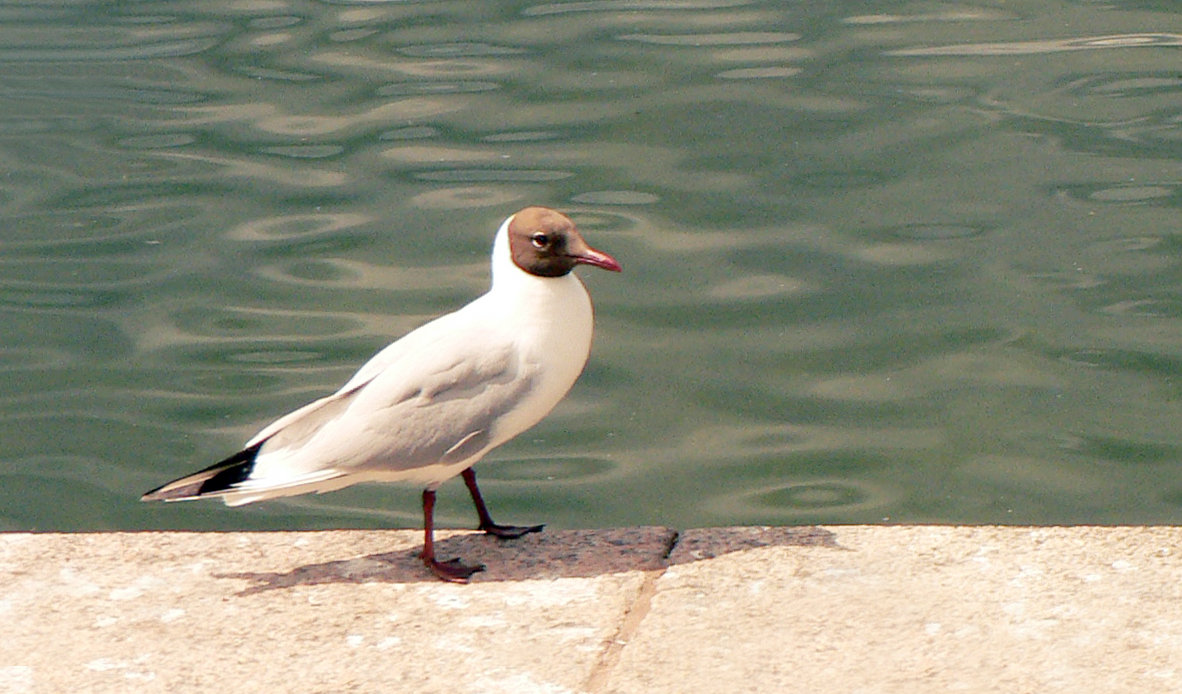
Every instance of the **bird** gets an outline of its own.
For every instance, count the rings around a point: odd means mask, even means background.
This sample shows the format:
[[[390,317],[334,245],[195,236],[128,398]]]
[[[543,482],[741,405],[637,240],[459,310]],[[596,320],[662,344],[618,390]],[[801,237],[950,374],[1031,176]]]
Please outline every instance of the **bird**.
[[[479,521],[478,530],[502,539],[514,539],[542,530],[543,526],[496,525],[482,497],[472,466],[490,451],[538,423],[569,391],[588,362],[593,332],[593,307],[585,286],[572,271],[581,264],[619,273],[623,268],[615,258],[588,245],[569,216],[548,207],[529,206],[507,217],[496,232],[491,254],[491,282],[488,291],[461,308],[423,324],[377,352],[339,390],[284,415],[259,431],[241,450],[211,466],[143,493],[141,501],[179,501],[217,497],[230,507],[289,495],[330,492],[360,482],[411,482],[421,484],[424,539],[419,557],[433,574],[446,582],[465,583],[485,566],[435,558],[434,513],[437,487],[460,474],[471,496]]]

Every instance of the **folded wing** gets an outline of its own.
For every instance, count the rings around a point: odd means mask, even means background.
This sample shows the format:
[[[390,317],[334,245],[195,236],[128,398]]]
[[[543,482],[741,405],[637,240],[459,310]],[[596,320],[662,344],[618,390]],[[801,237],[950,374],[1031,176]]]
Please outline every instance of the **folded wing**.
[[[376,354],[341,390],[294,411],[261,430],[240,453],[202,471],[154,490],[145,497],[176,500],[220,495],[231,506],[279,496],[337,489],[367,479],[432,481],[441,467],[475,460],[501,439],[494,422],[524,403],[537,381],[511,340],[490,346],[490,339],[456,339],[456,332],[424,331],[427,325]],[[433,334],[449,335],[450,339],[432,339]]]

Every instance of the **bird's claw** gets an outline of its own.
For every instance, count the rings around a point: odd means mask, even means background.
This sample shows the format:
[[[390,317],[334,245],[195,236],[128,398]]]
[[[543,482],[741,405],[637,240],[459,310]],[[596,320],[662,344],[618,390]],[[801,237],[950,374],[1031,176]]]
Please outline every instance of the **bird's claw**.
[[[436,576],[445,581],[456,583],[468,583],[471,576],[478,572],[485,570],[485,566],[481,564],[469,565],[462,563],[458,557],[444,561],[424,558],[424,563]]]

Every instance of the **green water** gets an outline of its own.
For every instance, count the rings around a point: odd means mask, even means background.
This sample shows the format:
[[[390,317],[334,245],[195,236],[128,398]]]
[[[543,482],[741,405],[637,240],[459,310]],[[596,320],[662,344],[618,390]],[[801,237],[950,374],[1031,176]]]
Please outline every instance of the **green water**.
[[[565,402],[538,427],[491,454],[478,469],[498,520],[566,527],[838,522],[1173,523],[1182,519],[1182,13],[1170,1],[800,2],[605,0],[560,3],[231,1],[0,3],[0,529],[27,530],[417,526],[419,489],[371,486],[233,510],[216,503],[144,505],[139,493],[226,456],[272,418],[338,387],[372,352],[432,316],[460,306],[486,288],[488,248],[499,221],[525,204],[546,204],[571,213],[589,241],[622,261],[623,275],[581,270],[598,308],[596,343],[588,370]],[[470,525],[474,517],[458,482],[441,489],[441,524]]]

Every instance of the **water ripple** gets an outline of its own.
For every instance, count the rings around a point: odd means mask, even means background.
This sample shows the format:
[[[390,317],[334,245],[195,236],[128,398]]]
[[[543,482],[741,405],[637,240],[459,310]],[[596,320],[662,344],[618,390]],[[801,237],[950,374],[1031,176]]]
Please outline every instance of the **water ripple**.
[[[354,130],[437,116],[461,109],[463,105],[437,98],[418,97],[356,108],[350,113],[335,112],[331,115],[290,113],[273,104],[255,102],[193,107],[177,114],[173,125],[183,127],[204,126],[219,123],[246,121],[265,133],[289,137],[314,137],[342,134]]]
[[[593,205],[648,205],[656,203],[660,200],[659,196],[653,194],[638,191],[616,190],[606,190],[604,191],[592,191],[578,194],[571,198],[572,202]]]
[[[386,85],[378,90],[378,94],[382,96],[403,96],[425,94],[459,94],[485,92],[500,89],[501,85],[497,82],[487,81],[437,81],[433,82],[408,82]]]
[[[292,27],[305,22],[304,18],[294,15],[274,15],[272,16],[260,17],[253,19],[248,22],[248,27],[252,29],[258,29],[269,30]]]
[[[473,57],[518,55],[528,52],[524,49],[514,47],[475,42],[459,42],[455,43],[430,44],[418,46],[399,47],[398,52],[409,57]]]
[[[5,346],[0,351],[0,371],[17,370],[47,370],[67,362],[70,357],[67,351],[59,349],[9,346]]]
[[[525,199],[525,193],[517,186],[467,186],[440,188],[417,194],[408,201],[412,206],[425,209],[461,209],[481,207],[501,206]]]
[[[233,154],[205,154],[177,151],[159,151],[156,156],[170,159],[178,164],[197,165],[207,167],[221,177],[233,177],[256,180],[267,185],[275,184],[296,188],[338,188],[346,185],[351,179],[350,175],[342,171],[331,169],[317,169],[305,166],[296,170],[283,166],[270,165],[250,157]]]
[[[765,457],[807,452],[849,450],[920,450],[938,447],[944,440],[944,433],[937,427],[906,429],[876,428],[861,428],[847,425],[837,426],[750,423],[744,425],[703,427],[688,436],[685,448],[701,458],[715,457],[719,460],[732,460],[755,456]]]
[[[741,517],[745,523],[775,523],[820,521],[837,518],[877,521],[882,519],[883,509],[897,503],[902,493],[891,472],[889,458],[883,455],[851,450],[838,450],[820,454],[808,452],[780,457],[754,457],[729,466],[727,478],[717,480],[718,487],[708,496],[707,507],[725,517]]]
[[[139,104],[176,105],[198,103],[209,99],[206,94],[194,89],[152,82],[120,80],[90,75],[35,74],[8,77],[0,89],[0,94],[10,99],[66,99],[97,102],[108,101],[121,101]]]
[[[342,316],[321,314],[317,312],[260,310],[246,307],[223,307],[196,306],[179,309],[168,317],[173,325],[186,335],[197,338],[206,337],[241,337],[253,340],[262,337],[292,339],[303,337],[341,335],[350,333],[358,328],[358,322]]]
[[[1145,182],[1115,184],[1109,183],[1079,184],[1063,187],[1057,190],[1056,194],[1062,194],[1074,199],[1094,202],[1122,204],[1159,204],[1182,205],[1182,185],[1175,181],[1149,181]]]
[[[0,63],[21,63],[38,62],[49,63],[142,60],[182,57],[204,52],[219,44],[220,40],[215,38],[199,39],[195,38],[152,42],[147,41],[125,46],[93,47],[84,48],[60,46],[49,48],[0,48]]]
[[[1182,299],[1172,298],[1145,298],[1124,300],[1100,308],[1100,312],[1112,315],[1146,317],[1157,317],[1182,318]]]
[[[401,145],[383,150],[381,154],[384,158],[403,163],[418,164],[452,162],[474,162],[497,161],[503,160],[506,156],[492,149],[478,148],[464,148],[425,145]]]
[[[498,461],[481,472],[481,479],[504,481],[525,481],[570,482],[583,483],[602,480],[623,475],[623,471],[615,461],[603,458],[558,456],[547,456],[540,458],[521,458]]]
[[[782,275],[753,275],[722,282],[707,289],[706,294],[713,299],[723,301],[752,301],[778,297],[798,296],[812,290],[809,284],[802,280]]]
[[[169,236],[188,220],[199,213],[200,206],[192,201],[144,201],[141,197],[131,204],[121,205],[110,200],[98,201],[93,208],[78,194],[72,199],[80,205],[75,209],[61,208],[50,211],[11,215],[5,222],[5,239],[0,242],[0,248],[8,253],[37,257],[42,260],[58,257],[74,258],[99,256],[142,249],[159,244],[161,238]]]
[[[802,70],[798,68],[782,66],[766,66],[768,67],[731,69],[719,73],[715,76],[722,79],[775,79],[791,77],[799,74]]]
[[[428,171],[414,174],[414,178],[427,181],[450,183],[461,182],[544,182],[561,180],[575,176],[573,172],[556,170],[530,169],[449,169],[451,170]]]
[[[1170,380],[1182,377],[1182,359],[1170,355],[1138,350],[1094,347],[1062,352],[1058,355],[1063,362],[1076,366],[1117,371],[1127,371],[1165,380]]]
[[[285,265],[266,265],[257,270],[260,276],[272,281],[309,287],[360,289],[405,290],[412,288],[416,291],[428,291],[454,289],[458,284],[468,279],[478,286],[484,282],[483,275],[487,274],[487,263],[481,262],[463,266],[449,266],[446,273],[435,267],[382,266],[362,261],[326,258],[313,260],[300,259]]]
[[[251,220],[227,232],[227,238],[244,241],[286,241],[341,232],[375,221],[370,216],[358,213],[317,213],[288,215]]]
[[[344,29],[331,32],[328,36],[329,40],[335,43],[345,43],[363,40],[379,33],[377,28],[359,27],[358,28]]]
[[[884,502],[883,495],[875,490],[862,487],[848,480],[834,480],[830,481],[814,481],[786,485],[776,488],[748,493],[747,503],[756,511],[792,514],[804,511],[817,511],[822,509],[832,511],[847,511],[872,504],[881,506]]]
[[[918,223],[892,228],[887,233],[902,238],[914,240],[944,240],[970,238],[987,232],[987,227],[980,225]]]
[[[302,83],[320,81],[325,79],[322,75],[311,72],[278,69],[251,65],[235,66],[234,71],[257,80],[267,80],[283,82]]]
[[[153,285],[159,282],[169,273],[168,269],[155,262],[120,259],[116,260],[96,258],[68,259],[38,259],[0,260],[0,286],[7,292],[30,292],[38,293],[48,291],[69,293]]]
[[[1182,34],[1161,33],[1157,34],[1126,34],[1076,38],[950,45],[893,50],[887,51],[885,55],[905,57],[945,56],[1001,56],[1043,54],[1071,51],[1125,48],[1142,48],[1182,46]]]
[[[539,142],[557,140],[562,136],[560,132],[552,130],[534,130],[532,131],[515,131],[491,134],[482,138],[483,141],[490,142],[506,143],[529,142]]]
[[[856,15],[844,18],[842,23],[857,25],[867,25],[944,22],[987,21],[1010,21],[1016,19],[1015,15],[1001,11],[979,8],[959,9],[903,15],[882,14],[864,15]]]
[[[271,146],[258,148],[261,153],[296,159],[321,159],[335,157],[345,152],[345,148],[338,145],[291,145],[287,146]]]
[[[40,289],[14,288],[6,288],[0,299],[0,305],[8,308],[27,309],[98,309],[118,305],[126,302],[127,294],[108,290],[86,289],[88,290],[50,288]]]
[[[513,71],[506,59],[490,60],[479,60],[471,58],[460,59],[412,60],[393,60],[388,56],[375,56],[371,57],[339,51],[322,50],[310,57],[317,63],[334,68],[345,68],[375,73],[399,73],[410,77],[425,78],[492,77],[505,75]]]
[[[664,10],[704,10],[733,8],[753,4],[751,0],[587,0],[554,4],[547,3],[527,8],[521,13],[525,16],[536,16],[588,12],[606,12]]]
[[[1182,446],[1164,442],[1139,440],[1130,437],[1106,436],[1093,434],[1085,435],[1072,436],[1070,445],[1065,447],[1078,454],[1117,464],[1136,464],[1140,465],[1167,464],[1173,465],[1182,455]]]
[[[1152,96],[1163,94],[1169,95],[1182,91],[1182,78],[1175,74],[1163,72],[1146,72],[1142,73],[1129,73],[1093,75],[1072,82],[1067,89],[1069,93],[1082,96],[1099,96],[1119,99]]]
[[[801,35],[785,32],[748,31],[744,32],[732,32],[689,34],[627,34],[617,37],[618,39],[655,45],[697,47],[712,46],[725,46],[784,43],[799,40]]]
[[[383,141],[394,140],[406,140],[425,139],[437,136],[441,133],[438,129],[430,126],[407,126],[384,132],[378,138]]]
[[[168,133],[164,134],[133,136],[120,139],[117,144],[122,147],[129,149],[165,149],[190,145],[196,142],[196,137],[188,133]]]

